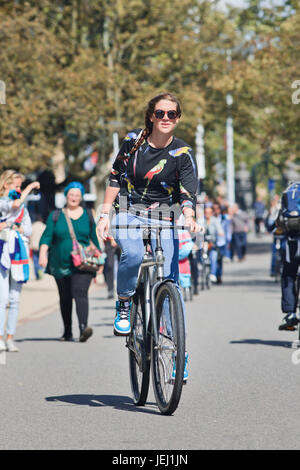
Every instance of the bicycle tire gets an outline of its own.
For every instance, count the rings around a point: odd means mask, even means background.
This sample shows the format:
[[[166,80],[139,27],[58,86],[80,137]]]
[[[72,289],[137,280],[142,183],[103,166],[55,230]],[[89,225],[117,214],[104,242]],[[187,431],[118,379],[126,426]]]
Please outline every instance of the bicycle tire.
[[[153,388],[157,404],[162,414],[167,415],[171,415],[176,409],[179,403],[182,391],[185,359],[185,331],[183,309],[180,295],[176,286],[171,281],[167,281],[160,286],[156,295],[155,304],[155,312],[157,320],[158,345],[155,348],[153,334],[151,344],[151,354],[152,360],[151,364]],[[173,376],[174,361],[176,361],[176,371],[174,378]],[[167,298],[169,303],[167,306]]]
[[[146,402],[148,394],[150,377],[150,351],[149,340],[147,343],[147,329],[145,317],[143,288],[139,288],[133,297],[133,303],[131,316],[132,324],[131,333],[128,338],[129,358],[129,362],[130,380],[134,403],[137,406],[143,406]]]

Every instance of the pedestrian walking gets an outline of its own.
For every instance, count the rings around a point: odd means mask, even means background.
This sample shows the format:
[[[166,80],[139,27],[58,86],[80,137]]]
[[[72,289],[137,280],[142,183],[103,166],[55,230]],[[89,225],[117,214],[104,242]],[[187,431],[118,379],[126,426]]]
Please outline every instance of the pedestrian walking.
[[[1,214],[0,225],[0,350],[6,350],[10,352],[18,352],[19,350],[12,340],[15,334],[19,309],[20,296],[23,284],[29,279],[29,254],[28,243],[32,228],[31,221],[29,214],[23,203],[28,194],[34,189],[39,189],[39,182],[34,182],[28,185],[22,193],[21,186],[25,178],[22,174],[12,170],[7,170],[0,176],[0,210]],[[4,339],[5,333],[5,322],[6,324],[6,340]],[[9,304],[6,323],[6,311]]]
[[[65,188],[64,193],[66,197],[66,206],[63,210],[51,212],[47,220],[46,227],[40,240],[40,246],[39,265],[45,268],[45,272],[53,276],[56,282],[58,289],[62,319],[63,320],[64,332],[60,339],[63,341],[73,341],[72,326],[72,301],[75,300],[76,310],[79,326],[79,338],[80,342],[84,342],[92,335],[93,331],[88,325],[88,289],[95,274],[80,269],[74,266],[71,253],[73,249],[72,240],[68,223],[69,220],[79,243],[84,247],[88,247],[92,242],[97,249],[100,250],[95,223],[91,213],[84,209],[81,204],[85,190],[82,184],[78,182],[72,182]]]
[[[218,220],[222,229],[222,233],[218,234],[216,243],[217,249],[217,268],[216,272],[217,284],[222,284],[223,268],[223,259],[226,255],[226,251],[228,232],[228,221],[225,214],[222,210],[222,208],[219,203],[215,202],[213,206],[213,213],[214,217]],[[228,209],[224,207],[224,210]]]
[[[243,261],[246,257],[247,245],[247,234],[249,227],[249,219],[247,214],[239,208],[238,204],[234,204],[233,206],[229,208],[231,216],[232,237],[231,244],[231,259],[233,259],[236,253],[239,261]]]
[[[157,223],[160,218],[163,224],[174,225],[174,216],[171,209],[175,202],[180,202],[187,228],[192,232],[198,231],[198,227],[195,221],[195,208],[197,184],[197,171],[192,149],[183,141],[174,136],[174,130],[181,117],[181,107],[178,100],[170,93],[163,93],[150,100],[145,115],[145,129],[135,129],[126,135],[113,166],[98,224],[99,236],[105,240],[110,226],[109,214],[113,204],[120,192],[120,206],[112,222],[114,226],[132,224],[136,227],[143,224]],[[132,303],[131,299],[135,292],[138,273],[144,254],[144,247],[142,230],[136,229],[115,229],[113,235],[121,250],[117,281],[117,291],[119,299],[116,303],[116,315],[114,323],[114,335],[129,335],[131,330],[130,313]],[[170,229],[161,239],[165,258],[164,267],[164,277],[174,280],[179,290],[178,281],[179,269],[178,260],[179,242],[174,229]],[[155,250],[155,240],[152,240],[152,250]]]
[[[255,232],[258,237],[261,233],[261,229],[264,222],[265,209],[265,205],[261,197],[259,196],[258,196],[254,204],[254,216]]]
[[[205,207],[204,212],[204,224],[206,231],[206,235],[210,236],[209,249],[209,257],[211,265],[211,269],[210,278],[213,283],[220,283],[220,276],[221,274],[218,270],[218,244],[219,240],[223,241],[224,237],[223,229],[221,223],[218,218],[213,215],[213,208],[211,203],[207,203]]]
[[[299,318],[297,318],[298,303],[299,299],[297,297],[298,294],[296,285],[298,272],[300,268],[300,181],[294,183],[290,183],[283,193],[281,199],[281,207],[275,222],[276,226],[285,237],[285,249],[283,263],[283,267],[281,279],[281,305],[282,313],[285,314],[283,321],[279,326],[279,330],[288,330],[293,331],[299,323]]]

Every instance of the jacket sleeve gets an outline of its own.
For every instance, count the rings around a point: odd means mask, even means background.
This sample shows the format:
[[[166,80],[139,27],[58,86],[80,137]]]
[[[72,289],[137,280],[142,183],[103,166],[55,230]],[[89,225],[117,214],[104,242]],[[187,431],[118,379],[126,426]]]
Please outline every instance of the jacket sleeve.
[[[53,219],[53,213],[54,212],[50,213],[47,220],[45,229],[40,239],[39,246],[40,246],[43,244],[50,246],[52,242],[54,229],[55,225]]]
[[[31,219],[29,215],[28,211],[25,207],[24,213],[23,220],[22,218],[21,226],[23,230],[24,236],[29,238],[31,236],[32,232],[32,224]]]
[[[188,147],[188,151],[184,153],[180,156],[179,182],[180,198],[180,202],[182,210],[186,207],[189,207],[196,211],[196,195],[198,182],[197,175],[197,168],[192,149]]]

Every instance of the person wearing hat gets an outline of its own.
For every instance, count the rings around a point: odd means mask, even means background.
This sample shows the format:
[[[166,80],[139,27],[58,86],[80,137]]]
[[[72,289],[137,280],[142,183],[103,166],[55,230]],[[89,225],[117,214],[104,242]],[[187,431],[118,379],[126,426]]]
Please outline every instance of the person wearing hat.
[[[71,256],[72,246],[72,242],[66,218],[63,211],[59,211],[58,217],[57,210],[50,213],[46,223],[46,227],[41,237],[40,242],[39,265],[45,268],[45,272],[54,276],[58,289],[59,295],[61,313],[64,327],[64,331],[61,341],[73,341],[72,328],[72,302],[74,297],[79,326],[80,334],[79,338],[80,342],[85,342],[93,333],[92,328],[88,327],[88,290],[94,274],[89,272],[81,271],[73,265]],[[95,221],[91,221],[88,211],[81,206],[81,202],[83,198],[85,190],[82,184],[78,182],[72,182],[65,188],[64,193],[66,197],[66,205],[64,210],[71,220],[76,237],[79,243],[84,246],[90,246],[90,241],[100,250],[98,239],[96,233]]]

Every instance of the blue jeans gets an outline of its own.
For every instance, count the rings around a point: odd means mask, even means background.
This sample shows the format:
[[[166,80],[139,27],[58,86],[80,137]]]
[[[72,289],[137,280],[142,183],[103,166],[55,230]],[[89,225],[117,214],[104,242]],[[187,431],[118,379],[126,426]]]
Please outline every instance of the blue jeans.
[[[149,224],[148,219],[130,214],[121,212],[115,216],[112,221],[112,225],[132,225],[136,228],[122,229],[113,229],[112,232],[115,239],[121,250],[121,255],[118,269],[117,282],[117,292],[120,297],[130,297],[135,293],[137,280],[140,266],[144,256],[143,230],[136,226]],[[179,251],[179,241],[174,230],[162,230],[161,235],[161,243],[165,259],[164,266],[164,274],[165,278],[173,280],[178,285],[179,271],[178,257]],[[159,224],[168,225],[171,223],[163,221],[159,222],[152,219],[152,225],[157,225]],[[153,253],[156,247],[156,241],[154,236],[151,240],[151,246]]]
[[[284,259],[283,265],[283,269],[281,281],[281,290],[282,292],[281,303],[282,313],[291,313],[297,311],[296,286],[296,282],[297,272],[300,265],[300,258],[296,258],[297,246],[297,242],[291,241],[289,243],[290,256],[291,262],[289,263]]]
[[[6,315],[6,310],[8,303],[9,305],[8,315],[6,329],[7,334],[13,335],[15,334],[18,315],[19,307],[19,302],[21,290],[23,285],[22,283],[18,283],[10,277],[10,270],[6,271],[0,267],[0,336],[4,336],[4,331]]]
[[[245,232],[234,232],[232,235],[231,247],[232,255],[232,260],[233,258],[235,253],[236,253],[239,260],[243,259],[246,253],[247,245],[247,233]]]
[[[211,265],[211,274],[217,276],[217,269],[218,253],[216,248],[213,248],[209,250],[209,257]]]

